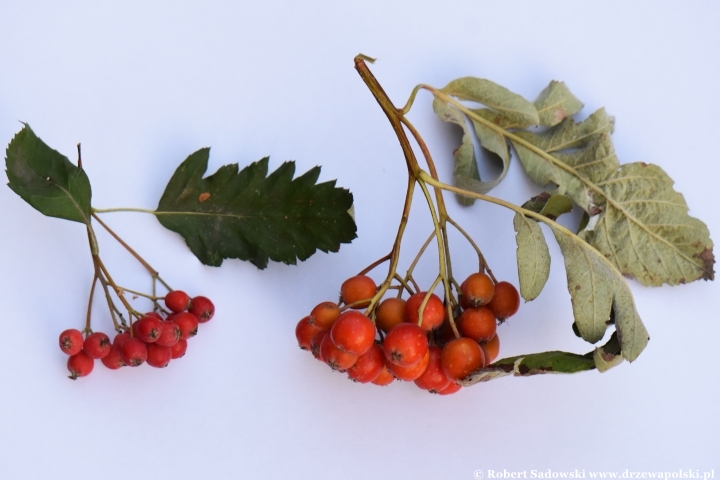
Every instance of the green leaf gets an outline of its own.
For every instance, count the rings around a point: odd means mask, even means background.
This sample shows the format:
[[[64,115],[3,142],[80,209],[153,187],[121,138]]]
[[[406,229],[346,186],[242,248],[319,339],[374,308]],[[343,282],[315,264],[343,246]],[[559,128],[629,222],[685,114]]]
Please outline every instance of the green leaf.
[[[9,182],[8,186],[29,204],[45,215],[74,221],[86,224],[90,224],[91,198],[91,189],[88,177],[82,169],[75,166],[63,155],[47,146],[41,139],[37,137],[29,125],[25,124],[22,130],[14,136],[6,151],[6,171]]]
[[[519,280],[520,294],[526,302],[536,298],[541,292],[549,276],[550,270],[550,256],[544,236],[537,222],[521,214],[516,214],[513,222],[516,233],[518,274]]]
[[[525,125],[535,125],[539,123],[538,113],[534,105],[522,97],[491,81],[484,79],[472,77],[463,77],[449,83],[441,91],[462,100],[478,102],[501,114],[513,122]]]
[[[509,375],[526,377],[541,374],[563,373],[567,374],[590,370],[596,368],[595,362],[591,356],[558,351],[545,352],[518,356],[499,360],[475,372],[460,382],[464,386],[469,386],[480,382],[484,382]]]
[[[555,126],[566,118],[576,114],[583,108],[583,103],[578,100],[570,91],[564,82],[551,81],[549,85],[542,91],[534,103],[538,112],[540,125],[545,126]]]
[[[583,122],[575,123],[569,118],[545,132],[537,133],[523,131],[515,133],[521,140],[511,141],[526,171],[535,182],[543,186],[551,182],[558,186],[558,192],[566,194],[588,214],[588,223],[580,233],[581,237],[603,253],[625,276],[637,278],[642,284],[656,286],[664,283],[675,285],[701,279],[714,279],[714,255],[708,229],[704,223],[688,215],[688,208],[683,197],[672,188],[673,182],[660,167],[643,163],[633,163],[620,166],[611,141],[613,120],[601,109]]]
[[[522,208],[536,212],[552,220],[556,220],[561,214],[568,213],[572,210],[572,201],[568,196],[556,194],[551,194],[547,192],[543,192],[536,196],[532,197],[529,201],[522,205]]]
[[[268,157],[251,164],[239,171],[237,163],[223,166],[213,175],[203,178],[208,166],[209,149],[205,148],[190,155],[177,169],[167,186],[156,211],[156,216],[163,226],[182,235],[188,246],[201,262],[207,265],[219,266],[225,258],[235,258],[249,261],[259,268],[266,268],[269,259],[290,264],[307,259],[318,249],[326,252],[339,250],[340,243],[348,243],[356,237],[356,225],[349,211],[353,203],[352,194],[345,189],[335,187],[335,181],[316,183],[321,169],[317,166],[293,180],[295,166],[293,162],[286,162],[268,176]]]

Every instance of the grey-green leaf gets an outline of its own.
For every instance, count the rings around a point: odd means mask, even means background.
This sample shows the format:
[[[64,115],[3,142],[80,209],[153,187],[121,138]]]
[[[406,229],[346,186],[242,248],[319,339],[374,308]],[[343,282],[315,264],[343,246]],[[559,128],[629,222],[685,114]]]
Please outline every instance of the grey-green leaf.
[[[45,215],[74,221],[86,224],[90,224],[91,200],[91,189],[89,179],[84,171],[71,163],[65,156],[47,146],[26,123],[23,128],[12,140],[6,149],[6,171],[9,182],[8,186],[29,204]]]
[[[624,359],[622,355],[617,333],[618,332],[614,332],[609,341],[601,347],[597,347],[593,353],[593,359],[599,372],[602,373],[622,363]]]
[[[519,95],[489,80],[473,77],[464,77],[452,81],[442,89],[443,92],[462,100],[478,102],[502,114],[513,122],[536,125],[539,121],[538,113],[534,105]]]
[[[529,201],[522,205],[522,207],[540,214],[552,220],[556,220],[560,216],[565,213],[569,213],[572,209],[572,201],[568,196],[557,194],[551,194],[547,192],[543,192],[536,196],[532,197]]]
[[[550,256],[544,236],[537,222],[518,213],[514,218],[513,224],[516,232],[518,276],[521,296],[527,301],[535,299],[541,292],[548,278],[550,270]]]
[[[521,376],[531,376],[541,374],[561,373],[568,374],[591,370],[597,367],[591,355],[582,355],[559,351],[546,352],[517,356],[499,360],[471,374],[460,383],[464,386],[469,386],[481,382],[485,382],[508,375]]]
[[[540,94],[534,103],[538,112],[540,125],[545,126],[555,126],[566,118],[576,114],[583,108],[583,103],[578,100],[570,91],[564,82],[558,82],[553,80]]]

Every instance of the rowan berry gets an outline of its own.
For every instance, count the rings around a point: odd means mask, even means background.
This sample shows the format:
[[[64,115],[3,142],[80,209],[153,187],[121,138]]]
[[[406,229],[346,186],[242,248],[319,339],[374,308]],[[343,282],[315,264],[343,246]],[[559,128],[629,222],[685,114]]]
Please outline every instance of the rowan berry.
[[[178,326],[180,330],[181,334],[181,339],[187,339],[192,337],[196,335],[198,331],[198,327],[199,323],[196,317],[192,314],[188,312],[182,312],[175,315],[172,321],[174,321]]]
[[[128,338],[121,343],[119,349],[119,353],[123,362],[128,366],[137,367],[146,361],[147,357],[147,347],[145,343],[136,338]]]
[[[333,302],[327,301],[326,302],[322,302],[314,307],[311,312],[309,318],[309,323],[322,330],[329,330],[334,322],[335,322],[341,313],[338,305]]]
[[[390,297],[383,300],[379,305],[376,311],[376,326],[386,333],[396,325],[405,321],[406,317],[405,315],[406,301],[402,299],[393,297]]]
[[[394,381],[395,377],[390,372],[387,368],[387,364],[384,364],[383,367],[378,375],[375,379],[371,381],[372,384],[380,386],[384,386],[388,385]]]
[[[437,392],[444,389],[452,382],[445,374],[442,369],[440,358],[442,349],[436,346],[430,346],[429,353],[429,363],[423,374],[414,381],[419,388],[433,392]]]
[[[407,323],[403,323],[397,325],[387,333],[383,343],[383,348],[386,358],[389,362],[403,366],[411,366],[416,364],[422,360],[428,351],[428,343],[425,331],[415,324]]]
[[[171,351],[171,359],[177,359],[182,357],[185,355],[187,348],[187,340],[182,339],[170,347]]]
[[[487,274],[479,272],[481,273],[472,273],[463,283],[461,287],[463,297],[470,307],[476,307],[484,305],[490,302],[494,294],[494,286],[493,282]]]
[[[460,317],[457,326],[461,334],[478,342],[486,341],[490,339],[495,335],[497,327],[496,319],[492,312],[487,307],[480,307],[474,308],[472,307],[465,310]]]
[[[167,308],[173,312],[178,313],[187,310],[190,303],[190,298],[186,292],[179,290],[175,290],[167,293],[164,300]]]
[[[486,306],[491,310],[497,319],[503,321],[513,315],[518,311],[520,303],[520,297],[516,288],[510,283],[502,280],[495,285],[495,292],[491,301]]]
[[[125,365],[120,355],[119,350],[117,346],[113,345],[107,355],[101,359],[101,362],[108,368],[112,370],[117,370]]]
[[[441,362],[443,371],[448,378],[453,381],[460,380],[484,366],[484,355],[482,349],[476,341],[465,337],[449,342],[443,349],[441,355]]]
[[[436,392],[437,394],[442,395],[448,395],[453,394],[457,392],[462,388],[461,385],[451,381],[447,387],[446,387],[442,390]]]
[[[110,352],[112,345],[109,338],[105,333],[99,332],[95,332],[88,336],[83,343],[83,350],[91,359],[102,359]]]
[[[427,303],[424,308],[422,323],[420,326],[423,330],[429,331],[438,327],[442,324],[446,314],[444,305],[438,296],[433,293],[430,296]],[[420,313],[420,307],[428,292],[419,292],[409,297],[406,304],[406,322],[418,324]]]
[[[161,334],[157,339],[155,343],[159,345],[169,347],[177,343],[182,337],[182,333],[177,323],[171,320],[170,321],[166,321],[160,322],[161,330]]]
[[[499,354],[500,344],[498,335],[496,334],[494,337],[486,342],[480,344],[485,358],[485,365],[489,365],[497,358]]]
[[[118,333],[115,337],[113,341],[113,346],[119,348],[122,343],[123,342],[127,339],[131,338],[131,335],[127,332],[121,332],[123,333]]]
[[[419,378],[427,369],[429,362],[430,355],[428,350],[423,358],[415,364],[410,366],[403,366],[389,362],[386,363],[386,367],[395,378],[405,381],[413,381]]]
[[[70,378],[74,380],[80,377],[88,376],[92,371],[94,366],[94,360],[81,350],[68,358],[67,367],[70,373],[69,379]]]
[[[324,337],[320,345],[320,356],[323,362],[329,365],[334,370],[345,371],[354,365],[357,360],[357,356],[343,351],[332,342],[331,335],[327,334]]]
[[[146,315],[132,324],[133,336],[147,343],[153,343],[158,339],[161,333],[161,324],[162,320],[157,318],[155,315]]]
[[[74,355],[82,350],[84,341],[82,333],[76,329],[69,329],[62,332],[59,337],[59,345],[61,350],[68,355]]]
[[[206,297],[202,296],[195,296],[191,301],[188,311],[197,317],[199,323],[204,323],[210,320],[214,315],[215,308],[213,302]]]
[[[320,330],[313,336],[310,342],[310,349],[314,357],[319,360],[323,361],[320,355],[320,347],[324,337],[330,332],[326,330]]]
[[[361,383],[369,383],[376,379],[383,369],[385,365],[385,359],[383,350],[378,344],[374,344],[368,351],[358,357],[354,365],[347,370],[349,379]]]
[[[306,316],[298,322],[295,330],[296,338],[301,349],[306,350],[310,350],[310,342],[312,338],[320,329],[309,323],[309,316]]]
[[[377,287],[374,281],[369,277],[365,275],[357,275],[346,280],[341,287],[341,294],[343,301],[346,305],[352,305],[352,308],[361,309],[369,306],[370,301],[377,291]]]
[[[147,344],[147,354],[146,361],[148,365],[157,368],[163,368],[167,366],[172,358],[172,351],[171,347],[162,346],[156,343]]]
[[[376,331],[375,326],[369,318],[359,312],[350,310],[342,314],[333,324],[330,333],[332,341],[340,350],[357,356],[361,355],[370,349],[374,343]]]

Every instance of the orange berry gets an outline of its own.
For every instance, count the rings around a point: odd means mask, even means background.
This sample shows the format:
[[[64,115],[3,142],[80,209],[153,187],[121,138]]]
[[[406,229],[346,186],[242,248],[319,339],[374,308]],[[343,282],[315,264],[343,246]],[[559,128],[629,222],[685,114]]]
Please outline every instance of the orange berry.
[[[493,338],[484,343],[481,343],[480,345],[483,351],[485,358],[485,364],[487,365],[491,363],[498,357],[500,346],[499,338],[497,333]]]
[[[308,323],[322,330],[328,330],[340,315],[340,309],[336,303],[327,301],[328,302],[323,302],[314,307],[310,314]]]
[[[432,330],[438,327],[442,324],[445,317],[445,307],[439,297],[433,293],[428,300],[423,311],[423,320],[420,326],[423,330],[428,331]],[[427,292],[418,292],[410,297],[407,301],[406,306],[406,322],[418,324],[419,319],[419,310]]]
[[[375,283],[370,277],[363,275],[357,275],[346,280],[341,287],[341,294],[343,301],[346,305],[354,304],[363,300],[367,300],[351,307],[358,309],[366,308],[369,304],[371,299],[377,291],[377,287]]]
[[[406,301],[395,297],[391,297],[383,300],[379,305],[376,311],[376,324],[382,331],[386,333],[396,325],[405,321],[405,311]]]
[[[443,349],[441,355],[441,362],[443,370],[446,376],[454,381],[463,379],[475,371],[484,366],[484,355],[482,350],[477,342],[469,338],[462,338],[451,341]]]
[[[497,319],[504,320],[515,314],[518,311],[520,303],[520,297],[516,288],[508,282],[503,281],[497,283],[495,286],[495,292],[491,301],[486,306],[491,310]]]
[[[485,305],[490,302],[494,294],[495,287],[489,276],[484,273],[472,273],[461,286],[463,298],[471,308]]]
[[[486,341],[490,339],[495,335],[497,326],[496,319],[492,312],[488,308],[482,307],[476,308],[469,308],[463,312],[459,319],[457,326],[462,335],[478,342]]]

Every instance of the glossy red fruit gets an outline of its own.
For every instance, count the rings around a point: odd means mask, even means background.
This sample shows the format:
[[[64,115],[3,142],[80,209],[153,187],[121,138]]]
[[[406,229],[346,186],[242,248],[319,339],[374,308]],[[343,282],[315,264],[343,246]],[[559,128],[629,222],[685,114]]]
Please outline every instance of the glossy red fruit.
[[[358,356],[366,352],[373,346],[376,332],[375,326],[369,318],[359,312],[350,310],[343,313],[334,323],[330,331],[330,335],[333,343],[342,351]]]
[[[179,327],[173,320],[169,321],[160,322],[161,329],[161,333],[156,342],[158,345],[170,347],[175,344],[181,339],[182,335],[181,331]]]
[[[116,370],[125,366],[120,355],[118,347],[117,348],[114,344],[106,356],[101,359],[101,361],[105,367],[112,370]]]
[[[310,350],[310,342],[312,338],[320,329],[309,323],[309,316],[306,316],[298,322],[295,330],[296,338],[301,349],[306,350]]]
[[[171,359],[177,359],[182,357],[185,355],[187,348],[187,340],[182,340],[182,339],[170,347],[171,351]]]
[[[190,304],[190,298],[186,292],[179,290],[175,290],[167,293],[164,300],[167,308],[173,312],[178,313],[187,310]]]
[[[330,331],[324,330],[319,330],[312,338],[310,344],[310,349],[314,357],[319,360],[323,361],[320,354],[320,348],[324,337],[328,335]]]
[[[471,307],[464,311],[460,317],[457,325],[460,332],[464,337],[470,338],[478,342],[486,341],[490,339],[495,335],[497,327],[496,319],[492,312],[487,307],[479,307],[475,308]]]
[[[329,365],[333,370],[337,370],[342,372],[353,366],[357,360],[358,356],[340,350],[332,341],[330,334],[324,336],[320,345],[320,356],[323,362]]]
[[[102,359],[110,352],[112,345],[109,338],[105,333],[99,332],[94,332],[85,339],[83,346],[83,350],[91,359]]]
[[[145,343],[136,338],[129,338],[122,342],[119,348],[119,353],[123,362],[128,366],[133,367],[139,366],[147,360],[147,347]]]
[[[493,297],[495,287],[490,277],[484,273],[472,273],[463,283],[461,287],[463,299],[465,300],[470,307],[476,307],[484,305],[490,302]]]
[[[480,344],[482,350],[485,358],[485,364],[486,366],[490,364],[497,358],[499,354],[500,344],[498,335],[496,334],[494,337],[486,342]]]
[[[68,358],[67,367],[70,373],[69,379],[70,378],[74,380],[88,375],[92,372],[94,365],[94,360],[82,350]]]
[[[213,302],[205,296],[196,296],[191,301],[188,311],[197,317],[199,323],[204,323],[213,318],[215,310]]]
[[[336,303],[328,301],[326,302],[322,302],[314,307],[311,312],[309,318],[309,323],[319,329],[324,330],[329,330],[340,315],[340,309]]]
[[[387,362],[383,367],[378,375],[371,383],[380,386],[384,386],[388,385],[394,381],[395,377],[390,372],[387,368]]]
[[[378,344],[374,344],[368,351],[358,357],[354,365],[347,370],[349,379],[361,383],[368,383],[374,381],[382,371],[385,365],[385,359],[383,350]]]
[[[369,305],[371,299],[377,291],[377,287],[374,281],[369,277],[365,275],[357,275],[346,280],[341,287],[341,294],[343,301],[346,305],[352,305],[352,308],[360,309],[365,308]]]
[[[451,341],[443,349],[441,355],[441,362],[443,371],[448,378],[453,381],[462,380],[470,374],[484,366],[484,355],[482,349],[475,340],[465,337]]]
[[[445,317],[445,307],[439,297],[433,293],[428,300],[423,311],[423,319],[420,327],[424,330],[429,331],[438,327],[442,324]],[[419,311],[427,292],[419,292],[409,297],[406,303],[406,322],[418,324],[419,319]]]
[[[153,343],[158,339],[161,333],[161,320],[154,315],[147,315],[134,322],[132,328],[134,337],[138,338],[146,343]]]
[[[199,323],[196,317],[192,314],[188,312],[181,312],[174,316],[173,320],[178,326],[180,330],[181,334],[181,339],[185,339],[185,340],[194,336],[197,334],[198,330]]]
[[[390,297],[383,300],[379,305],[376,311],[376,326],[386,333],[396,325],[405,321],[406,317],[405,318],[406,301],[402,299],[393,297]]]
[[[493,313],[497,319],[502,321],[512,316],[518,311],[520,303],[520,296],[516,288],[511,283],[504,281],[496,283],[494,296],[487,306]]]
[[[448,395],[453,394],[457,392],[462,388],[461,385],[457,384],[453,382],[450,382],[450,383],[447,387],[442,390],[435,392],[436,393],[440,395]]]
[[[82,333],[76,329],[69,329],[61,332],[59,339],[59,345],[61,350],[68,355],[74,355],[82,350],[84,341]]]
[[[399,380],[408,381],[413,381],[419,378],[426,370],[429,363],[430,354],[429,356],[429,350],[417,364],[410,366],[403,366],[387,362],[386,367],[393,375],[393,376]]]
[[[144,314],[145,317],[149,316],[157,319],[161,321],[165,319],[163,317],[159,312],[153,311],[152,312],[148,312]]]
[[[171,347],[166,347],[153,343],[147,345],[147,356],[146,361],[148,365],[157,368],[163,368],[167,366],[172,358],[172,352]]]
[[[113,341],[113,346],[119,348],[122,343],[123,342],[128,339],[131,338],[130,334],[127,332],[117,333]]]
[[[444,374],[440,359],[442,349],[435,346],[431,346],[429,352],[429,363],[423,374],[415,380],[415,383],[419,388],[430,391],[434,393],[444,389],[451,383],[451,380]]]
[[[397,325],[388,332],[383,343],[383,349],[388,362],[403,366],[411,366],[416,364],[421,361],[428,351],[428,343],[425,331],[415,324],[407,323],[403,323]]]

